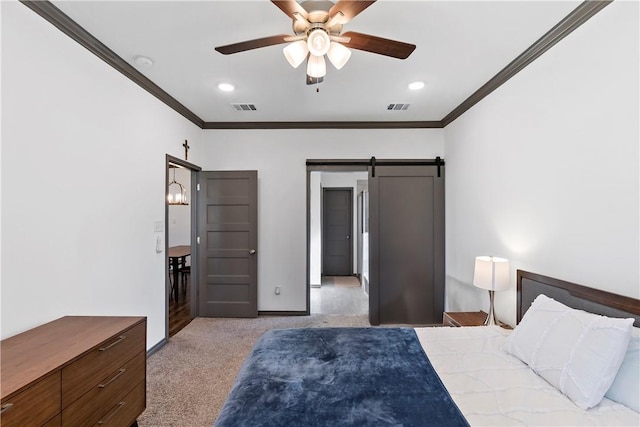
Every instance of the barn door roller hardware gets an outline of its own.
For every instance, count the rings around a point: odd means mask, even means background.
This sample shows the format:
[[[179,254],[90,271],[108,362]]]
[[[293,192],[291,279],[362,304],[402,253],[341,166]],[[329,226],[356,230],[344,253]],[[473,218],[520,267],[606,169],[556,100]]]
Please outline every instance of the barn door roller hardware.
[[[432,160],[388,160],[384,159],[380,160],[373,156],[367,160],[306,160],[306,166],[348,166],[371,167],[372,178],[375,178],[375,166],[437,166],[437,177],[441,177],[442,175],[441,167],[445,165],[445,161],[439,156]]]

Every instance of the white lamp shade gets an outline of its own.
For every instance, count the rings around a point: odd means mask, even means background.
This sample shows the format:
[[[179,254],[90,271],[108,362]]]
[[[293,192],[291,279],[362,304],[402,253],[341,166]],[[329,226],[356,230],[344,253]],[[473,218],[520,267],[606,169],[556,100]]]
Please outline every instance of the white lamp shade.
[[[284,56],[292,67],[296,68],[304,61],[307,56],[308,52],[307,44],[304,40],[301,40],[288,44],[283,50]]]
[[[307,45],[309,52],[313,55],[318,56],[322,56],[326,54],[329,50],[331,41],[329,35],[325,31],[320,29],[317,29],[310,32],[307,39]]]
[[[503,258],[487,256],[480,256],[475,258],[475,265],[473,283],[476,287],[492,291],[506,290],[510,287],[509,278],[510,269],[509,268],[509,261]]]
[[[325,61],[323,56],[309,55],[307,67],[307,75],[314,78],[318,78],[322,77],[326,75],[326,66]]]
[[[336,69],[340,70],[347,62],[351,55],[351,51],[347,48],[341,44],[336,42],[331,42],[330,47],[327,53],[327,56]]]

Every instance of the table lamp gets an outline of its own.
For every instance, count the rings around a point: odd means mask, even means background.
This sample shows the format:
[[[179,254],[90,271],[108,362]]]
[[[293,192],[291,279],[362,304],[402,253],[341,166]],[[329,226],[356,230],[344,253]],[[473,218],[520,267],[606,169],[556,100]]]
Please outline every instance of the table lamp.
[[[492,325],[500,325],[500,322],[496,320],[494,308],[494,291],[506,290],[510,287],[509,280],[509,262],[507,259],[490,256],[478,256],[475,260],[475,267],[474,272],[473,285],[479,288],[489,290],[490,302],[489,312],[484,324],[485,326]]]

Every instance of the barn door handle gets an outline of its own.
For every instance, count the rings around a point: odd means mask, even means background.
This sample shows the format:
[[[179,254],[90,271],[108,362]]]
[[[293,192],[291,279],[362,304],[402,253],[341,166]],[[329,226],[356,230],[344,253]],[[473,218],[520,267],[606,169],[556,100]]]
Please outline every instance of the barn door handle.
[[[256,251],[255,249],[251,249],[249,252],[249,254],[253,255],[257,252]]]

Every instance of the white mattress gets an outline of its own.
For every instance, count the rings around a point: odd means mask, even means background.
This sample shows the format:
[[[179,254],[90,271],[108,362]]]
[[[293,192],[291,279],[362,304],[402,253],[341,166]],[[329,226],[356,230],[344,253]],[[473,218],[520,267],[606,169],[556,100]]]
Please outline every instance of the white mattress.
[[[447,389],[470,424],[476,426],[526,425],[531,426],[640,426],[640,414],[622,405],[605,398],[599,405],[587,411],[581,410],[565,396],[516,358],[501,350],[504,341],[510,331],[493,326],[489,327],[431,327],[415,329],[422,346]]]

